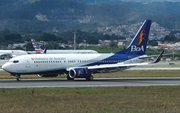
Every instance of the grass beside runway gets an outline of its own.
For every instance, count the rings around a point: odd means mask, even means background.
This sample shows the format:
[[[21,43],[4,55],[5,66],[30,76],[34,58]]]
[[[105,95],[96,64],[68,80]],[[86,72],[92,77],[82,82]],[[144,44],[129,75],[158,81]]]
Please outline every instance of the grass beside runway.
[[[18,112],[20,113],[29,112],[42,113],[51,112],[56,113],[61,112],[73,112],[71,113],[78,112],[94,112],[98,113],[107,112],[115,113],[119,112],[128,113],[137,113],[168,112],[180,112],[180,86],[152,86],[150,87],[107,87],[85,88],[39,88],[9,89],[0,89],[0,112],[10,112],[14,113]],[[137,70],[133,71],[125,70],[127,71],[121,72],[101,74],[95,74],[94,77],[97,78],[118,78],[141,77],[180,77],[180,70],[170,71],[172,70],[162,71],[158,70],[152,71],[146,71],[142,70],[142,71]],[[0,79],[16,79],[12,75],[11,77],[9,73],[2,71],[0,74]],[[22,79],[35,79],[40,78],[35,75],[22,75]],[[66,75],[58,76],[59,77],[66,78]]]
[[[97,74],[93,74],[94,78],[124,78],[139,77],[180,77],[180,70],[148,70],[150,71],[142,70],[126,70],[123,72],[107,73]],[[0,79],[14,79],[17,77],[12,76],[8,73],[4,71],[0,71]],[[48,77],[38,77],[34,74],[32,75],[22,75],[21,78],[24,79],[36,79],[41,78],[39,79],[46,78]],[[66,75],[60,75],[56,78],[66,78]]]
[[[107,87],[85,88],[40,88],[32,89],[34,88],[18,89],[0,89],[0,112],[4,112],[9,113],[7,112],[20,113],[28,112],[39,113],[50,113],[48,112],[56,113],[60,112],[77,113],[81,112],[82,113],[87,112],[104,113],[108,112],[113,113],[117,113],[121,112],[126,113],[154,113],[173,112],[175,113],[180,112],[180,86],[153,86],[149,87]]]
[[[108,74],[95,74],[94,77],[101,78],[125,78],[140,77],[180,77],[180,70],[146,70],[148,71],[144,70],[131,70],[133,71],[129,70],[125,70],[124,72],[106,73]]]

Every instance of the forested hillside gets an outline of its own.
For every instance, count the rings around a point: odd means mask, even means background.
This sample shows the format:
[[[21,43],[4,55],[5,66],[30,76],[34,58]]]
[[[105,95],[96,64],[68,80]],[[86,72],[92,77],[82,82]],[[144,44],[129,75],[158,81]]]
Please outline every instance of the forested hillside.
[[[112,3],[116,4],[122,2],[122,1],[125,2],[123,1],[127,2],[131,2],[131,1],[135,2],[139,1],[137,2],[164,2],[169,0],[82,0],[86,3]],[[170,0],[168,1],[175,2],[180,2],[179,0]]]
[[[88,0],[0,0],[0,30],[9,29],[12,31],[27,31],[40,32],[38,31],[47,32],[63,32],[68,31],[79,30],[91,32],[95,32],[98,26],[103,26],[125,24],[130,24],[138,22],[143,21],[148,18],[166,28],[172,29],[175,25],[175,22],[179,24],[180,16],[180,2],[151,2],[147,3],[141,2],[128,2],[116,0],[103,0],[104,2],[102,4],[101,0],[97,0],[91,3],[88,2]]]

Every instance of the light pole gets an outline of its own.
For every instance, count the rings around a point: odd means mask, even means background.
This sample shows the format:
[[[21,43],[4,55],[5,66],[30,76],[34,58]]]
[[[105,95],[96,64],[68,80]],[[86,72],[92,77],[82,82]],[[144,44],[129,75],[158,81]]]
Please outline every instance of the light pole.
[[[76,30],[74,33],[74,50],[76,50]]]

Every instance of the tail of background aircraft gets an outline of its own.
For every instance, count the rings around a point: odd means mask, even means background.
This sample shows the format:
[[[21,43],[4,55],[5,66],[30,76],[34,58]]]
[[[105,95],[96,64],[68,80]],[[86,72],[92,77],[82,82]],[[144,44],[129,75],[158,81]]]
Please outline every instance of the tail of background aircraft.
[[[144,55],[146,50],[147,43],[150,29],[151,21],[152,20],[145,20],[143,24],[133,39],[129,46],[125,49],[116,53],[117,54],[129,54],[140,55]]]
[[[47,48],[45,48],[43,52],[43,54],[46,54],[47,50]]]
[[[44,54],[44,50],[41,49],[34,39],[31,38],[31,41],[35,50],[36,54]]]

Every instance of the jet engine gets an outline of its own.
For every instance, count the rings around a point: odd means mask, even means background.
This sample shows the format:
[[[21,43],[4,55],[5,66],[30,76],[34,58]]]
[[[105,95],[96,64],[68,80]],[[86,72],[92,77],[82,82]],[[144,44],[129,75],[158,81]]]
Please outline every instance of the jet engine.
[[[74,68],[70,70],[68,75],[70,79],[71,77],[71,79],[78,78],[86,78],[86,80],[93,80],[93,78],[92,74],[89,69],[83,68]]]
[[[37,74],[38,77],[57,77],[59,75],[57,74]]]

